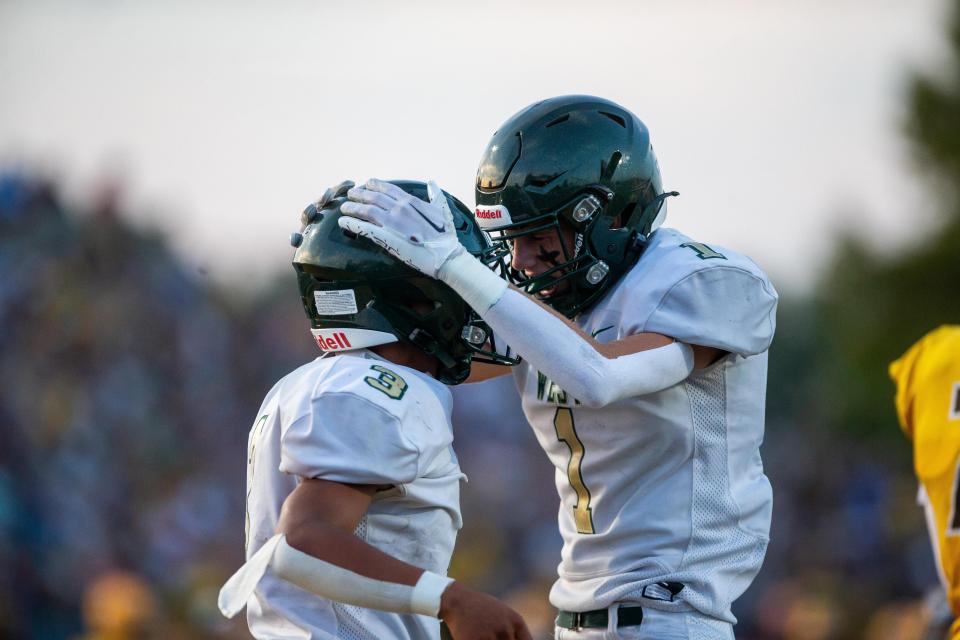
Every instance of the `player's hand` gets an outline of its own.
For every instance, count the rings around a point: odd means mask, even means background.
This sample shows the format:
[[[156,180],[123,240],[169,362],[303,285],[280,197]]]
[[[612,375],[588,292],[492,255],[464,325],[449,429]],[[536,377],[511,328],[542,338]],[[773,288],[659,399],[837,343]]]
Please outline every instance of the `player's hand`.
[[[486,594],[471,590],[457,582],[453,582],[442,595],[439,616],[447,625],[454,640],[532,640],[532,636],[520,615],[500,601]]]
[[[341,206],[342,216],[339,220],[340,228],[369,239],[408,265],[429,276],[436,277],[444,263],[465,250],[458,240],[451,211],[442,190],[432,181],[428,183],[429,203],[407,193],[394,184],[372,178],[361,186],[351,188],[347,193],[349,200]]]

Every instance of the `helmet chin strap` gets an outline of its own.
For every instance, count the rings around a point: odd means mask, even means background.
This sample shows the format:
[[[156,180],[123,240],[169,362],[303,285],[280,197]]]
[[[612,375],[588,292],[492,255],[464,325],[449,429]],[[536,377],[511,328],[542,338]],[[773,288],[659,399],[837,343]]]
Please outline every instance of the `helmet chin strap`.
[[[444,350],[440,346],[437,340],[425,330],[418,328],[414,328],[408,337],[408,341],[425,353],[438,359],[444,367],[451,368],[456,365],[456,361]]]
[[[628,221],[626,226],[630,226],[634,223],[634,219],[641,220],[645,218],[656,209],[657,214],[652,223],[649,231],[647,235],[662,225],[665,220],[667,211],[667,205],[666,200],[670,197],[679,196],[679,192],[675,191],[670,191],[659,194],[638,214],[634,213]]]
[[[456,366],[456,361],[434,336],[424,329],[417,326],[411,317],[407,314],[391,308],[378,306],[379,312],[387,317],[399,335],[405,336],[406,340],[428,355],[435,357],[445,367],[449,369]]]

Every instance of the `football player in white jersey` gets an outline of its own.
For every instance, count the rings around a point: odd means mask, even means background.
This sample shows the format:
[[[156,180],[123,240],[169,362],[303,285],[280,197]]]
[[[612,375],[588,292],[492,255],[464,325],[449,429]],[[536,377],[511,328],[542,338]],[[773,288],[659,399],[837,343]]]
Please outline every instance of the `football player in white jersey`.
[[[451,394],[446,385],[460,383],[468,375],[474,351],[464,337],[478,319],[450,288],[409,268],[337,226],[347,182],[305,210],[302,233],[294,234],[295,258],[301,295],[316,341],[324,355],[286,375],[267,393],[248,438],[246,563],[222,589],[219,604],[225,615],[233,616],[246,606],[250,632],[259,639],[416,640],[439,637],[441,617],[457,639],[531,638],[520,616],[498,600],[467,588],[445,577],[460,525],[459,484],[463,477],[452,447]],[[431,200],[457,218],[460,240],[480,257],[490,248],[465,206],[432,186]],[[398,187],[427,197],[428,185],[403,181]]]
[[[647,129],[633,113],[607,100],[586,96],[566,96],[535,103],[512,117],[492,136],[477,176],[475,218],[512,258],[511,288],[459,247],[443,212],[376,179],[349,191],[340,225],[370,239],[419,270],[452,286],[524,360],[514,371],[526,415],[555,469],[560,502],[559,523],[565,546],[550,600],[559,610],[555,636],[566,639],[611,638],[733,638],[731,604],[748,587],[761,566],[768,540],[772,498],[758,450],[763,439],[767,352],[774,333],[777,293],[762,270],[750,259],[725,248],[697,242],[672,229],[660,228],[666,212],[660,174]]]

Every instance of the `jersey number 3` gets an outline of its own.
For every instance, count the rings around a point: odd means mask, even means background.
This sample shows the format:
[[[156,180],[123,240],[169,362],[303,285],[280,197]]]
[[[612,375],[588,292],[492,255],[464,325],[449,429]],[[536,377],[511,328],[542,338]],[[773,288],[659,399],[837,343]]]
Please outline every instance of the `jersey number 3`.
[[[401,399],[407,390],[407,384],[404,379],[392,371],[379,365],[374,365],[370,368],[379,374],[376,378],[372,377],[365,377],[364,380],[370,386],[380,391],[389,397],[397,400]]]
[[[568,446],[571,455],[567,467],[568,482],[576,493],[577,501],[573,508],[574,518],[578,533],[583,534],[591,534],[595,533],[592,517],[591,500],[591,494],[584,482],[581,471],[581,467],[585,451],[583,443],[576,434],[573,417],[572,410],[566,407],[559,407],[556,412],[554,422],[555,430],[558,438]]]

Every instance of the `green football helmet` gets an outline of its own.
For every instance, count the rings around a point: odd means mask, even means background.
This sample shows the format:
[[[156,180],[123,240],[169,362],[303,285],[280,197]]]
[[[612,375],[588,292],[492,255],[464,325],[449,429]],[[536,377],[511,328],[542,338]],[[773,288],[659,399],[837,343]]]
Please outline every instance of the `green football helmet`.
[[[546,272],[530,277],[510,268],[510,281],[535,295],[556,286],[560,280],[570,283],[542,300],[570,318],[585,310],[636,263],[650,234],[662,222],[663,200],[676,192],[663,193],[659,169],[646,126],[630,111],[608,100],[577,95],[556,97],[533,104],[513,116],[495,132],[483,156],[477,175],[475,216],[480,226],[490,235],[501,256],[509,256],[511,239],[552,229],[559,234],[561,222],[574,229],[573,247],[561,241],[565,256]]]
[[[489,329],[460,297],[444,283],[417,272],[366,240],[349,234],[339,227],[340,207],[352,182],[345,182],[326,192],[320,200],[307,206],[302,215],[303,230],[291,236],[291,242],[297,249],[292,263],[297,274],[302,302],[316,342],[322,351],[331,352],[370,347],[399,341],[410,343],[438,359],[441,365],[438,379],[447,384],[460,384],[469,374],[472,356],[500,364],[515,364],[516,360],[508,355],[498,355]],[[453,196],[444,192],[453,215],[459,240],[472,254],[493,268],[503,266],[487,239],[474,222],[469,209]],[[413,181],[391,181],[407,192],[423,199],[427,198],[427,184]]]

